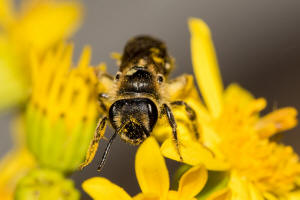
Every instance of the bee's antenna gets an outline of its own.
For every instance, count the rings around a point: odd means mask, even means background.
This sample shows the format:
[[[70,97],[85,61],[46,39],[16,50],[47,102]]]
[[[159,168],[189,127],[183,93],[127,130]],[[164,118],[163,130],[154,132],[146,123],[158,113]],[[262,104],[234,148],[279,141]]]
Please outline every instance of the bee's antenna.
[[[115,132],[110,139],[106,147],[100,163],[98,169],[97,167],[97,171],[101,171],[102,167],[103,167],[107,157],[108,152],[109,153],[111,145],[117,134],[117,132]]]

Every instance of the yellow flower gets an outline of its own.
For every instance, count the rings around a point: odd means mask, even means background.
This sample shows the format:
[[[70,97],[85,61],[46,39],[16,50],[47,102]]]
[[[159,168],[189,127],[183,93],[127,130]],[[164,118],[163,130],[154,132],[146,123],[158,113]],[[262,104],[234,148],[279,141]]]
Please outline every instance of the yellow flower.
[[[201,138],[199,142],[190,140],[182,141],[181,151],[184,161],[191,165],[198,165],[203,162],[203,157],[208,155],[200,148],[203,144],[212,151],[216,159],[220,160],[228,164],[227,170],[230,174],[230,179],[228,185],[232,192],[232,199],[242,200],[253,199],[300,199],[300,195],[297,189],[299,187],[300,167],[299,158],[292,148],[272,141],[270,138],[277,133],[294,127],[297,123],[296,117],[297,111],[293,108],[289,107],[276,110],[262,117],[259,116],[259,112],[266,106],[266,101],[262,98],[256,99],[248,92],[236,84],[232,84],[224,91],[222,82],[219,71],[214,49],[210,36],[210,31],[206,24],[201,20],[197,19],[190,19],[189,24],[192,36],[191,41],[192,60],[197,81],[207,107],[208,108],[198,107],[197,114],[200,113]],[[162,146],[162,151],[165,156],[179,161],[175,146],[171,140],[167,140]],[[203,113],[208,113],[203,117]]]
[[[117,199],[128,200],[132,199],[139,200],[188,200],[196,199],[195,197],[203,188],[207,180],[207,172],[203,166],[195,166],[188,170],[181,178],[179,182],[179,187],[177,191],[169,190],[169,180],[168,171],[163,157],[160,152],[159,145],[153,137],[148,137],[139,148],[136,155],[135,168],[136,174],[142,193],[139,194],[132,198],[120,187],[106,179],[101,177],[96,177],[86,180],[82,185],[84,190],[95,200],[112,200]],[[222,191],[221,193],[215,194],[208,199],[220,200],[228,198],[230,194],[228,191]]]
[[[56,45],[59,41],[67,39],[78,27],[81,17],[82,9],[80,4],[75,1],[41,0],[23,1],[20,11],[14,9],[13,0],[0,0],[0,82],[0,98],[0,109],[2,109],[18,105],[24,102],[29,95],[30,87],[29,55],[33,49],[41,55],[50,47]]]
[[[40,62],[37,56],[33,57],[32,62],[32,94],[26,112],[26,131],[28,147],[37,159],[40,165],[65,171],[72,171],[78,168],[79,164],[83,161],[87,149],[94,132],[99,110],[99,106],[97,101],[98,89],[98,80],[95,72],[95,68],[89,66],[91,51],[89,47],[85,48],[76,69],[72,64],[72,53],[73,49],[72,45],[61,45],[55,52],[50,51]]]

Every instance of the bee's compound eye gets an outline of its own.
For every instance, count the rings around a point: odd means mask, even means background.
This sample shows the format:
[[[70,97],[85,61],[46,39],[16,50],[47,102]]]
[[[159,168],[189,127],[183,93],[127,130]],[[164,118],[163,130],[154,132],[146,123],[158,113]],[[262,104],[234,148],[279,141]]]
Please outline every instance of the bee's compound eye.
[[[118,72],[115,77],[116,80],[119,80],[121,75],[121,74],[122,73]]]
[[[162,83],[164,81],[164,77],[162,75],[158,75],[157,78],[158,83]]]

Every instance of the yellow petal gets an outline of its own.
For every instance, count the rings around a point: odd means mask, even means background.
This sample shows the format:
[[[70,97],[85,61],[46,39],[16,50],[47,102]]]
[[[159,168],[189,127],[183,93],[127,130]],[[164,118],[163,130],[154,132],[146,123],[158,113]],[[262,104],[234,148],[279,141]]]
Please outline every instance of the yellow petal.
[[[222,114],[228,116],[232,115],[236,118],[248,118],[254,115],[255,117],[258,112],[259,112],[265,108],[266,104],[267,104],[265,99],[261,98],[255,99],[250,92],[249,92],[237,84],[230,84],[226,89],[224,92],[224,109]]]
[[[204,123],[200,125],[202,125],[201,138],[201,141],[202,139],[204,145],[210,149],[216,156],[217,157],[224,157],[224,153],[220,149],[219,143],[220,145],[221,139],[219,133],[214,130],[214,126],[213,128],[210,124],[206,124]]]
[[[190,199],[197,195],[203,188],[206,183],[208,176],[207,171],[203,165],[199,165],[201,166],[197,166],[193,167],[186,172],[181,178],[179,181],[179,185],[178,192],[180,197],[179,198],[183,200],[188,199]]]
[[[39,2],[34,5],[28,9],[16,24],[13,30],[13,34],[15,39],[23,41],[27,44],[32,46],[37,49],[43,50],[49,47],[55,43],[68,37],[76,30],[79,24],[81,17],[82,13],[82,9],[80,4],[75,2],[43,1],[45,2]]]
[[[136,154],[135,167],[136,174],[138,182],[143,193],[157,195],[164,199],[166,198],[169,187],[169,178],[167,168],[163,157],[160,152],[159,145],[153,137],[149,137],[142,143],[138,150]]]
[[[224,102],[225,104],[229,104],[236,105],[237,108],[243,109],[249,105],[255,98],[253,96],[250,92],[243,88],[239,85],[235,83],[233,83],[228,86],[224,92]]]
[[[87,192],[93,199],[98,200],[111,200],[115,199],[126,200],[130,200],[132,199],[122,188],[118,186],[106,179],[101,177],[94,177],[83,182],[82,186],[85,192]]]
[[[138,195],[134,196],[134,198],[132,199],[137,200],[160,200],[160,197],[156,195],[151,194],[147,194],[139,193]]]
[[[228,164],[224,162],[224,161],[217,158],[215,156],[210,150],[199,143],[192,140],[188,140],[190,141],[181,141],[180,144],[179,149],[183,159],[183,162],[187,164],[195,166],[196,165],[204,164],[207,169],[212,170],[225,170],[229,168]],[[177,152],[176,146],[172,138],[166,140],[163,144],[161,148],[162,154],[166,157],[180,162],[180,158]]]
[[[282,108],[274,111],[261,118],[257,123],[255,127],[258,132],[259,136],[262,138],[268,138],[279,132],[287,130],[292,128],[296,126],[297,124],[297,111],[295,108],[289,107],[285,107],[287,108]]]
[[[225,190],[221,190],[214,193],[206,200],[227,200],[231,199],[231,191],[228,189],[223,189]]]
[[[194,18],[190,18],[189,21],[189,26],[191,34],[191,47],[192,61],[195,75],[202,94],[206,104],[213,117],[217,117],[220,115],[222,108],[222,97],[223,87],[214,48],[209,29],[207,25],[202,20]]]

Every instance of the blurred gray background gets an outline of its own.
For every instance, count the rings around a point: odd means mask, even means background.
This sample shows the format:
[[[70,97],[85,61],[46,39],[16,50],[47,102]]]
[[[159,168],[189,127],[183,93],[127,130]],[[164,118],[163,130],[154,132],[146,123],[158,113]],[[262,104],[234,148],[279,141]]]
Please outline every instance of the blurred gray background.
[[[73,39],[76,46],[75,57],[76,61],[85,44],[91,44],[93,51],[92,65],[104,60],[108,65],[108,71],[113,74],[118,70],[114,61],[110,59],[110,52],[116,51],[121,52],[126,41],[133,36],[140,34],[148,34],[160,38],[166,42],[170,52],[176,59],[177,67],[172,76],[174,77],[183,73],[192,73],[192,69],[190,55],[189,34],[187,26],[187,20],[190,16],[202,18],[207,22],[211,29],[225,86],[232,82],[237,82],[250,91],[257,97],[265,97],[268,101],[268,112],[275,107],[293,106],[300,110],[300,0],[253,0],[249,1],[231,0],[224,1],[212,0],[192,0],[188,1],[176,0],[118,0],[102,1],[89,0],[82,2],[86,5],[84,23]],[[100,175],[107,177],[133,195],[139,191],[134,172],[134,154],[137,149],[124,143],[118,138],[113,145],[112,150]],[[1,137],[0,142],[0,157],[12,146],[9,131],[9,120],[13,114],[7,113],[0,116]],[[92,165],[80,172],[76,172],[73,176],[79,188],[81,182],[87,178],[99,175],[96,169],[106,142],[101,142],[97,156]],[[300,153],[300,127],[286,133],[283,139],[285,143],[293,146],[296,152]],[[176,163],[168,162],[173,171]],[[108,130],[107,137],[111,134]]]

